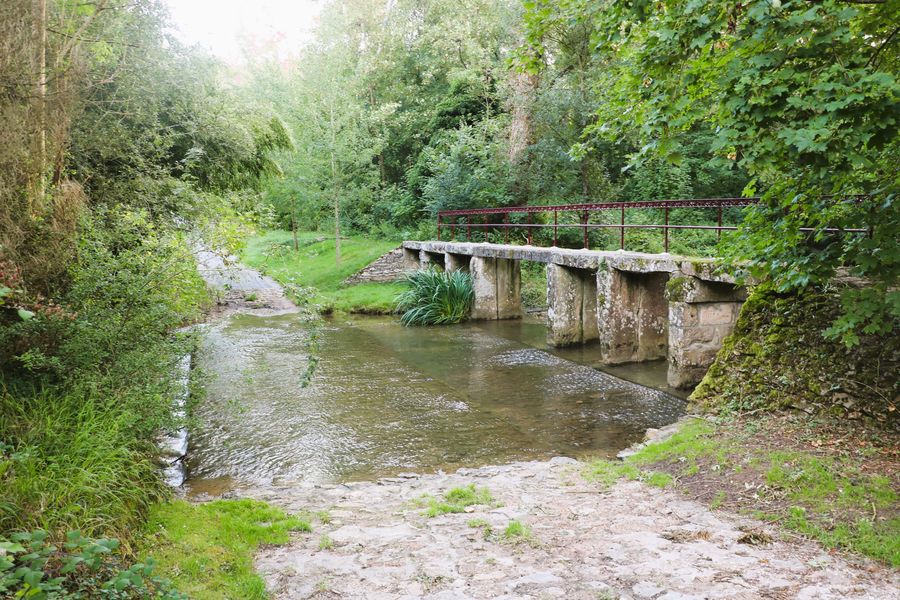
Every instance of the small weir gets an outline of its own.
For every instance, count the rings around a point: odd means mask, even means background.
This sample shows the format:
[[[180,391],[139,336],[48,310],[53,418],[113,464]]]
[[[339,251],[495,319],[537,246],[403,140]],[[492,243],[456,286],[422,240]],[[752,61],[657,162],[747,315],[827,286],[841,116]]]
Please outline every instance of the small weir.
[[[567,350],[543,350],[544,326],[535,320],[473,323],[453,327],[405,328],[393,317],[357,317],[336,319],[318,327],[319,364],[310,385],[303,387],[311,327],[293,314],[274,315],[236,314],[210,324],[196,361],[207,377],[206,397],[196,406],[188,456],[189,487],[195,492],[297,480],[327,482],[369,479],[411,471],[424,472],[564,455],[576,457],[610,456],[639,439],[647,428],[663,426],[677,419],[684,410],[684,401],[667,392],[629,382],[593,368],[590,355],[566,356]],[[664,365],[640,365],[652,381],[654,369],[664,379]]]

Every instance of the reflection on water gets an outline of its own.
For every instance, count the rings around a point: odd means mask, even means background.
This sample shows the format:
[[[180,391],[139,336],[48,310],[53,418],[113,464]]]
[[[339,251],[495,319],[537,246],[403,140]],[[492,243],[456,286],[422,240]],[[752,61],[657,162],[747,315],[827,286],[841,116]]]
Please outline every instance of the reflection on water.
[[[668,394],[630,383],[571,360],[562,353],[544,351],[526,340],[534,323],[504,322],[437,328],[404,328],[394,319],[369,317],[329,323],[320,330],[320,361],[310,387],[300,387],[307,366],[304,356],[309,327],[292,314],[270,317],[240,314],[211,325],[198,361],[210,376],[206,396],[195,410],[198,425],[192,430],[189,469],[191,479],[263,484],[279,480],[343,481],[365,479],[408,471],[426,471],[553,456],[609,455],[639,439],[645,429],[669,423],[680,415],[684,402]]]

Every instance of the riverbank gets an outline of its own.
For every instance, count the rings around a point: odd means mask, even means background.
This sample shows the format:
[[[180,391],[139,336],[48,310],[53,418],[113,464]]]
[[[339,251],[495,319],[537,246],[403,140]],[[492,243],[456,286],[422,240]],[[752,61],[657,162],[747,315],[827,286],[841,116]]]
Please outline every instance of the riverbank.
[[[255,563],[274,598],[670,598],[750,598],[883,599],[899,598],[900,575],[872,561],[834,555],[812,541],[789,535],[758,520],[715,510],[672,491],[652,486],[652,481],[617,480],[612,482],[598,481],[589,466],[564,457],[553,460],[460,470],[453,474],[405,475],[373,482],[275,488],[250,492],[255,497],[292,512],[305,511],[328,515],[312,532],[294,534],[289,545],[261,548]]]
[[[783,535],[809,538],[829,548],[871,557],[894,567],[900,567],[900,461],[895,434],[858,422],[792,412],[775,412],[763,414],[688,420],[673,437],[622,452],[623,461],[595,461],[590,468],[590,476],[606,484],[622,478],[643,480],[675,491],[712,509],[752,516],[781,531]]]
[[[897,455],[890,437],[858,425],[817,420],[801,413],[778,412],[744,418],[688,421],[675,436],[643,447],[625,459],[578,462],[567,458],[460,470],[453,474],[408,474],[367,482],[343,484],[255,484],[207,497],[199,496],[154,507],[144,552],[158,556],[160,570],[193,598],[400,597],[731,598],[891,598],[900,556],[897,547]],[[294,310],[273,281],[248,269],[234,269],[218,283],[225,288],[217,316],[247,312],[250,319]],[[465,329],[435,331],[465,337]]]
[[[364,283],[345,285],[345,280],[384,254],[397,247],[401,241],[350,236],[341,240],[341,263],[337,264],[334,238],[318,232],[297,232],[298,250],[294,250],[294,239],[291,231],[266,231],[250,238],[241,258],[243,262],[278,281],[297,304],[310,306],[323,313],[337,312],[375,314],[390,314],[396,310],[396,296],[406,288],[403,283]]]

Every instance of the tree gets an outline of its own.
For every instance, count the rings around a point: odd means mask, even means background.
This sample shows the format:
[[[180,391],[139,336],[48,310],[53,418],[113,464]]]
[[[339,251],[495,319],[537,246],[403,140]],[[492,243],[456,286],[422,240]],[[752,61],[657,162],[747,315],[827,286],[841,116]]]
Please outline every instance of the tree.
[[[897,129],[900,118],[900,89],[896,80],[899,6],[896,2],[766,0],[738,3],[729,1],[601,2],[571,0],[561,3],[573,19],[593,25],[595,53],[610,59],[611,85],[601,90],[595,122],[584,130],[588,139],[619,139],[630,134],[640,140],[630,160],[637,167],[654,156],[678,162],[685,144],[700,124],[713,124],[716,134],[713,148],[721,161],[732,161],[754,177],[745,192],[763,192],[763,201],[746,219],[732,258],[748,261],[752,274],[769,278],[779,290],[827,284],[841,267],[869,281],[868,287],[844,289],[844,314],[828,332],[854,344],[858,333],[888,333],[900,317],[900,291],[896,290],[900,266],[900,211],[897,204]],[[542,56],[547,20],[553,13],[547,1],[528,3],[529,55],[536,61]],[[830,228],[867,230],[869,235],[834,233]]]

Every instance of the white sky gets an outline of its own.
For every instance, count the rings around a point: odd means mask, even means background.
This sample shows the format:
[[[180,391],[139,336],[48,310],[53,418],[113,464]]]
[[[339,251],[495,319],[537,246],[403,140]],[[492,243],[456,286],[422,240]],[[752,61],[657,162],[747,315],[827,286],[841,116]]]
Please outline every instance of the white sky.
[[[310,33],[315,26],[324,0],[164,0],[170,10],[173,23],[181,40],[191,44],[197,43],[206,47],[214,54],[231,63],[242,62],[244,50],[249,49],[254,52],[269,52],[283,58],[295,53],[310,37]]]

